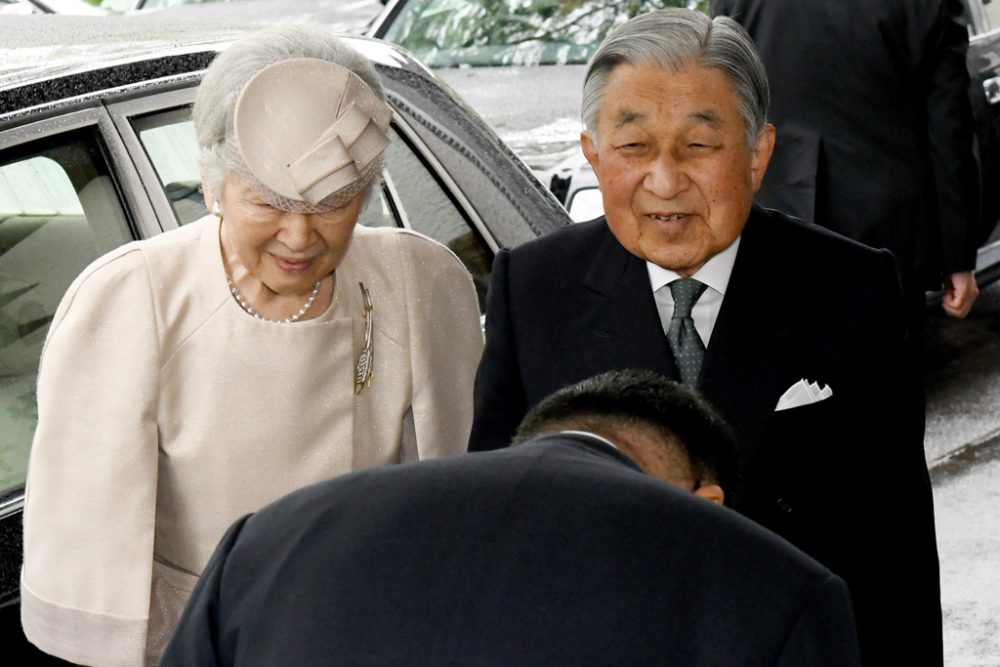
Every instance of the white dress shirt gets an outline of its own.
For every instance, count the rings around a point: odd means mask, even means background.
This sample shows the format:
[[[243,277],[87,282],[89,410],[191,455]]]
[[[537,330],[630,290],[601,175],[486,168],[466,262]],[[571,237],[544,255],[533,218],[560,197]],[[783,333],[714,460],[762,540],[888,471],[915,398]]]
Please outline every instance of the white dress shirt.
[[[712,257],[691,277],[705,284],[707,288],[692,308],[692,318],[698,333],[707,349],[715,325],[732,272],[740,240],[738,236],[726,249]],[[647,262],[647,268],[664,335],[668,331],[674,308],[674,301],[668,284],[682,277],[675,272]]]

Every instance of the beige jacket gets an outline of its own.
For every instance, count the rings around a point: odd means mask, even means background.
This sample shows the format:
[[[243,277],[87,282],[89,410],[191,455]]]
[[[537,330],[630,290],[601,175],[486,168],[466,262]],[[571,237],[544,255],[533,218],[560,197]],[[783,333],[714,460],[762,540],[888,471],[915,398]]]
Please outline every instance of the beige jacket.
[[[27,638],[44,650],[79,664],[136,665],[155,662],[216,543],[230,523],[294,489],[359,468],[464,452],[471,424],[473,381],[482,346],[477,300],[470,276],[454,255],[435,242],[406,230],[357,228],[349,251],[338,269],[334,303],[320,318],[292,324],[269,323],[247,316],[229,294],[218,244],[218,219],[210,217],[149,240],[131,243],[98,259],[71,285],[55,316],[43,354],[38,383],[39,420],[29,464],[24,524],[25,559],[22,575],[22,621]],[[374,307],[374,377],[370,386],[355,396],[353,371],[364,344],[365,316],[359,281],[369,289]]]

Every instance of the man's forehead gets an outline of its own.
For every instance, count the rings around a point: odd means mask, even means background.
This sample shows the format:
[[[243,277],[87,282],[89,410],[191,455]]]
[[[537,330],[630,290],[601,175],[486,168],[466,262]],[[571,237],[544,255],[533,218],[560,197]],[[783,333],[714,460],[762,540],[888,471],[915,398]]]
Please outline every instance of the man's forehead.
[[[635,63],[620,63],[611,70],[607,87],[599,109],[599,119],[609,121],[615,130],[654,120],[664,106],[673,106],[680,120],[696,124],[705,124],[716,130],[723,128],[730,105],[738,105],[736,91],[728,74],[721,70],[694,62],[689,62],[678,68],[667,67],[657,62]]]
[[[650,119],[647,113],[626,108],[622,108],[615,111],[612,121],[615,130],[620,130],[630,125],[641,125]],[[724,121],[714,109],[706,108],[693,111],[684,116],[682,120],[695,124],[703,124],[715,129],[720,129],[725,125]]]

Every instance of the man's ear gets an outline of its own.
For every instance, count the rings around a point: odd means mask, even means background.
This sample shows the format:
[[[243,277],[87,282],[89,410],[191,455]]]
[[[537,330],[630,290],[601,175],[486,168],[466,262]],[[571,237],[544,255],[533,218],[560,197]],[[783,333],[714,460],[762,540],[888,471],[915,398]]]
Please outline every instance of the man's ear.
[[[694,490],[695,495],[702,497],[721,506],[724,504],[725,495],[722,487],[717,484],[710,483],[699,486],[698,488]]]
[[[597,142],[586,130],[580,134],[581,147],[585,157],[591,166],[596,176],[599,172],[598,168],[599,164],[599,150]]]
[[[760,187],[775,146],[776,136],[776,131],[774,125],[767,123],[758,135],[756,143],[753,149],[751,165],[753,192],[757,192]]]

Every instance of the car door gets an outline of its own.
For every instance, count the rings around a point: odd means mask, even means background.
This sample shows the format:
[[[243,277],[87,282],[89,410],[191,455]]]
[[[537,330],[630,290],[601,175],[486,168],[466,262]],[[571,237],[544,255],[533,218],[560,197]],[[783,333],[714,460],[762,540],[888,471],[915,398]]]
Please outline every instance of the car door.
[[[31,664],[46,664],[47,659],[25,644],[20,632],[18,583],[21,558],[21,511],[29,451],[37,419],[35,391],[38,364],[46,334],[63,294],[79,272],[98,256],[144,233],[132,223],[135,199],[119,196],[129,179],[122,177],[114,165],[126,154],[106,114],[99,107],[91,106],[0,132],[0,627],[9,639],[6,650],[15,656],[18,646],[32,656]]]
[[[1000,262],[1000,249],[994,247],[1000,239],[1000,231],[996,228],[1000,217],[1000,149],[1000,0],[966,0],[970,31],[970,45],[967,63],[972,81],[971,97],[977,128],[977,148],[981,171],[982,221],[977,240],[982,247],[980,251],[979,266],[994,266]]]

